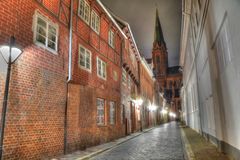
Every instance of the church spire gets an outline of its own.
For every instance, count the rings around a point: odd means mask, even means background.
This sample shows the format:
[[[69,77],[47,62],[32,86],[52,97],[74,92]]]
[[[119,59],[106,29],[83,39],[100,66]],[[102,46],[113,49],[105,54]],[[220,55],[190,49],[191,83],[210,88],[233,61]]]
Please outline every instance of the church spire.
[[[164,38],[161,25],[158,13],[158,9],[156,9],[156,13],[155,28],[154,39],[154,43],[163,44],[166,49],[166,44]]]

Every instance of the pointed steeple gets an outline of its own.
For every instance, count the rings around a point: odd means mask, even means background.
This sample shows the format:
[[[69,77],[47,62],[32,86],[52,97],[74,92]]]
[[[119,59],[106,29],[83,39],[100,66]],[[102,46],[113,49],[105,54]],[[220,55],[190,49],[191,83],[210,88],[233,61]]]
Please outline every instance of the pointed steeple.
[[[163,44],[165,47],[166,49],[166,44],[164,38],[161,25],[158,13],[158,9],[156,9],[156,13],[155,28],[154,39],[154,43],[158,42],[156,43],[161,44]]]

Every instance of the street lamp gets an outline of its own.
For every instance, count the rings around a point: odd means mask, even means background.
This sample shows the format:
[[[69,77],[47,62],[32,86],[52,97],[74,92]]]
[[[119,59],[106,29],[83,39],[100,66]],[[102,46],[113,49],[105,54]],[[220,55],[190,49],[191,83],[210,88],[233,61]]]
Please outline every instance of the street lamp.
[[[149,108],[150,111],[154,111],[158,108],[154,105],[150,105]]]
[[[0,160],[2,159],[3,145],[4,133],[5,123],[7,107],[8,100],[9,88],[10,76],[11,70],[11,66],[17,59],[21,54],[22,52],[20,49],[14,46],[15,44],[15,38],[12,36],[11,35],[9,45],[6,45],[0,46],[0,53],[1,55],[8,65],[7,70],[6,80],[5,85],[4,97],[2,110],[1,125],[1,133],[0,131],[1,136],[0,141]]]

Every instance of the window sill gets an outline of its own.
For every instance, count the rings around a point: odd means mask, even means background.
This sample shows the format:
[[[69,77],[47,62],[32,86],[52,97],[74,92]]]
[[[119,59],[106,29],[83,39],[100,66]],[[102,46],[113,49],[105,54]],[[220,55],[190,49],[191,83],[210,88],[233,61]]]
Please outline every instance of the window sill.
[[[38,42],[34,42],[35,45],[43,49],[43,50],[47,50],[46,51],[50,52],[55,55],[58,55],[58,52],[57,51],[47,47],[44,45]]]
[[[83,65],[82,67],[79,63],[79,68],[83,70],[89,72],[87,73],[92,73],[91,69],[85,68]]]
[[[103,76],[98,75],[99,78],[106,81],[108,79],[103,77],[101,77]]]
[[[85,20],[85,19],[78,14],[78,17],[85,23],[89,26],[90,23],[90,19],[89,22]]]

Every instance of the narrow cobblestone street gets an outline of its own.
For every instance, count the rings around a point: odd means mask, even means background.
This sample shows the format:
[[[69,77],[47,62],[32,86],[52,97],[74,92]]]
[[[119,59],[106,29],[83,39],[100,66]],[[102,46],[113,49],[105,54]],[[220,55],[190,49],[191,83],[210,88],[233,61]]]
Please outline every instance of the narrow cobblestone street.
[[[184,159],[183,155],[183,151],[181,138],[180,131],[176,122],[172,122],[167,124],[166,124],[159,126],[159,127],[149,131],[120,145],[113,149],[96,156],[91,160],[146,160],[144,159],[153,160],[182,160]]]

